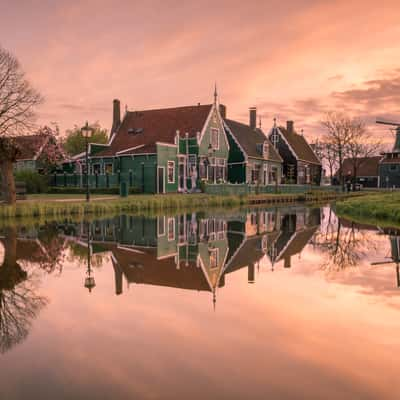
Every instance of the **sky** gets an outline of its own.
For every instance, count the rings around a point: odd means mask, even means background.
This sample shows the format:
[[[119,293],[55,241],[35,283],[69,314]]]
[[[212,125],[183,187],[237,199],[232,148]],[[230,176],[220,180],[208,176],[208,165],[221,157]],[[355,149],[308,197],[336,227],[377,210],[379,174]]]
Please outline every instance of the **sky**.
[[[393,137],[388,127],[377,126],[373,123],[377,117],[400,121],[400,1],[353,0],[349,1],[293,0],[289,2],[271,0],[165,1],[47,0],[0,0],[0,45],[9,50],[19,59],[30,81],[45,96],[45,102],[38,111],[38,124],[57,122],[63,131],[76,125],[82,126],[86,120],[97,121],[110,130],[112,119],[112,99],[121,99],[122,109],[141,110],[212,102],[213,89],[216,81],[220,102],[226,104],[228,117],[244,122],[248,122],[248,108],[256,105],[265,130],[272,126],[274,116],[283,125],[287,119],[294,120],[296,130],[304,129],[304,135],[312,141],[324,133],[320,123],[326,111],[344,111],[367,120],[375,135],[392,142]]]

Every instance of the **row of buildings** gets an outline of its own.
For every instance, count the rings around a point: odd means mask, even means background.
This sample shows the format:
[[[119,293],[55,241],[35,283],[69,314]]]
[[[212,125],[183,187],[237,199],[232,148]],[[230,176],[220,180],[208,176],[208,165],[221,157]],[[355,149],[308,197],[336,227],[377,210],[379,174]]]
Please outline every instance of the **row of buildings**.
[[[320,184],[322,165],[303,136],[296,133],[290,120],[285,128],[274,124],[268,132],[264,132],[257,124],[257,108],[250,108],[248,125],[227,118],[227,107],[217,103],[216,93],[212,104],[140,111],[126,111],[121,121],[120,100],[113,100],[113,122],[109,143],[105,145],[90,145],[90,175],[117,174],[130,180],[130,185],[145,193],[159,193],[182,192],[199,190],[202,181],[213,184],[230,183],[260,185],[273,185],[281,183],[308,184]],[[71,165],[74,172],[83,173],[85,166],[84,154],[80,154]]]
[[[296,132],[292,121],[288,121],[285,127],[274,123],[266,132],[257,123],[257,110],[253,106],[249,111],[249,125],[228,118],[226,106],[218,104],[216,92],[212,104],[140,111],[126,111],[121,120],[120,100],[113,100],[113,122],[109,141],[106,145],[89,144],[89,181],[99,187],[117,186],[123,179],[143,193],[163,193],[197,191],[202,187],[202,183],[217,184],[227,183],[257,185],[274,185],[283,183],[320,185],[322,165],[312,148],[302,134]],[[64,173],[86,176],[85,153],[64,161]],[[61,184],[74,185],[82,184],[82,179],[61,180]],[[29,147],[41,152],[41,145]],[[32,152],[31,159],[40,157]]]

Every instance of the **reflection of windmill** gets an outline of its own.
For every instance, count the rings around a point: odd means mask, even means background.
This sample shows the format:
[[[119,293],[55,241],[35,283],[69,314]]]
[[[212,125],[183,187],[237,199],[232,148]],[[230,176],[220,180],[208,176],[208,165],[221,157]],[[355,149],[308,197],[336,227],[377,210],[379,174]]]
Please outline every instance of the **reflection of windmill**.
[[[391,250],[391,257],[387,257],[388,259],[387,261],[375,262],[371,263],[371,265],[379,265],[392,264],[396,264],[396,269],[397,285],[400,289],[400,266],[399,268],[400,260],[400,236],[390,236]]]

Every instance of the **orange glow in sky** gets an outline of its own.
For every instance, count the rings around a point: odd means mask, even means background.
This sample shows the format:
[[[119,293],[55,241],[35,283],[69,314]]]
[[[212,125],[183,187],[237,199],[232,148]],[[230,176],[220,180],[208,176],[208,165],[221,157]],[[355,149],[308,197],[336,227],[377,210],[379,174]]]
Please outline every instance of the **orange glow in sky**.
[[[385,0],[384,4],[375,0],[329,1],[318,0],[270,1],[148,1],[144,2],[92,0],[80,1],[0,1],[0,43],[18,57],[32,82],[46,98],[46,103],[40,108],[39,123],[59,122],[62,131],[86,120],[99,120],[104,127],[110,128],[112,98],[118,98],[132,110],[211,102],[214,82],[218,84],[220,101],[227,105],[229,117],[247,122],[248,107],[256,104],[263,119],[263,127],[269,127],[275,115],[282,123],[289,118],[311,139],[322,132],[318,123],[327,110],[345,110],[373,122],[377,116],[400,120],[400,24],[400,3],[396,0]],[[390,134],[386,127],[373,126],[377,133]]]

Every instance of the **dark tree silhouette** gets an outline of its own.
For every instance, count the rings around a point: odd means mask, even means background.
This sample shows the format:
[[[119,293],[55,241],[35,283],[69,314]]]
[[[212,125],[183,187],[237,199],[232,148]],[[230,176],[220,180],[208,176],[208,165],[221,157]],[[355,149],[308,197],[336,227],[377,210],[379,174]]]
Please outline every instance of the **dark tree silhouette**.
[[[10,204],[15,203],[16,199],[15,186],[13,171],[13,164],[18,154],[18,147],[15,141],[14,137],[29,131],[33,127],[32,123],[35,116],[35,107],[42,102],[42,98],[38,92],[34,89],[26,79],[24,74],[18,61],[11,53],[0,47],[0,170],[2,185],[2,189],[5,202]]]
[[[3,353],[24,340],[27,336],[32,323],[40,311],[47,303],[47,299],[36,294],[35,288],[29,280],[27,272],[23,270],[17,261],[17,236],[15,227],[10,227],[5,229],[5,238],[3,242],[5,251],[3,264],[0,267],[0,352]]]

